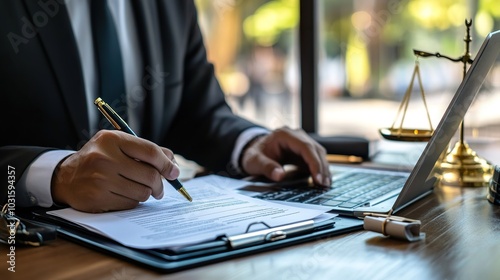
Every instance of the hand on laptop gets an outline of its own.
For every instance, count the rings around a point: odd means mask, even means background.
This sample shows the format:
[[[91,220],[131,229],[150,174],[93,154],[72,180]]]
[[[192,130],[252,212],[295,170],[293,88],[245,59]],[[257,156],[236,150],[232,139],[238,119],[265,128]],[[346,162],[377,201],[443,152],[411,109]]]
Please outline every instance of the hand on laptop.
[[[302,130],[294,130],[286,127],[275,130],[271,133],[258,138],[249,144],[248,148],[243,153],[241,163],[243,170],[250,175],[262,175],[272,180],[277,181],[283,180],[285,176],[285,172],[283,168],[283,164],[294,164],[309,171],[315,183],[324,186],[331,186],[331,176],[326,158],[326,153],[325,149],[311,138]]]

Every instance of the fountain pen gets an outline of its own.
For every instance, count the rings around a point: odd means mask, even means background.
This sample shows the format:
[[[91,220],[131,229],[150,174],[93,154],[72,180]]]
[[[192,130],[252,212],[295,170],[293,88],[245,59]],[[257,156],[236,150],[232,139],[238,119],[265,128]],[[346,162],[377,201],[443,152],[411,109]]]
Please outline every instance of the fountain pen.
[[[99,97],[94,101],[94,103],[98,109],[113,126],[116,129],[128,133],[132,135],[137,136],[135,133],[121,117],[105,102]],[[185,189],[178,179],[170,180],[166,179],[175,189],[189,201],[191,202],[193,200],[189,194]]]

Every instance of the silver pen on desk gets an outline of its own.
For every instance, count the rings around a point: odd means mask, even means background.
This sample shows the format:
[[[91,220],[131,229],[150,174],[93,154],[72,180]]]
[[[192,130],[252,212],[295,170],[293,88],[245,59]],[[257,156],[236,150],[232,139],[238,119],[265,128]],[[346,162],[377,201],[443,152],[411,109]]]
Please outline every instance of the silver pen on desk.
[[[128,133],[132,135],[137,136],[135,133],[121,117],[105,102],[99,97],[94,101],[94,103],[100,111],[113,126],[116,129]],[[193,200],[189,194],[185,189],[178,179],[170,180],[166,179],[175,189],[189,201],[191,202]]]

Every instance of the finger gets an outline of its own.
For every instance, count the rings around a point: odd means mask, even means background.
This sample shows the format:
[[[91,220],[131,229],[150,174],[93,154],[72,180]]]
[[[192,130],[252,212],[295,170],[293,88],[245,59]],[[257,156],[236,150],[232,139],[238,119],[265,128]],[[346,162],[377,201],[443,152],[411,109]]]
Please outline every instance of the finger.
[[[124,210],[136,208],[139,204],[139,201],[134,200],[126,197],[115,194],[112,199],[110,199],[111,202],[108,209],[107,209],[103,212],[113,211]]]
[[[313,178],[316,183],[323,185],[323,180],[324,167],[322,163],[323,159],[321,152],[318,148],[313,142],[309,141],[305,142],[295,137],[291,137],[292,139],[288,142],[287,147],[290,151],[296,155],[304,162]]]
[[[160,148],[167,158],[173,162],[176,163],[175,158],[175,156],[172,150],[169,149],[164,147],[160,147]]]
[[[318,144],[316,150],[317,153],[319,158],[320,170],[319,172],[322,174],[321,179],[319,178],[316,179],[316,183],[317,183],[324,186],[330,186],[331,184],[331,175],[328,162],[326,160],[326,151],[323,147]]]
[[[109,191],[113,193],[136,201],[143,202],[149,199],[152,194],[152,189],[148,186],[129,179],[125,177],[120,176],[120,178],[113,186],[109,188]]]
[[[178,178],[179,174],[180,176],[180,171],[179,166],[175,159],[174,154],[171,150],[163,147],[161,147],[162,152],[165,154],[174,165],[172,168],[172,170],[170,172],[171,177],[166,179],[172,180]]]
[[[305,164],[306,164],[313,179],[318,184],[328,186],[330,181],[329,170],[326,160],[326,152],[324,148],[317,143],[301,130],[292,131],[292,130],[286,128],[282,130],[288,137],[280,137],[277,139],[289,139],[282,142],[290,151],[300,157]]]
[[[316,147],[311,150],[312,156],[312,161],[306,161],[306,165],[307,164],[311,173],[313,179],[315,183],[324,186],[330,186],[331,182],[331,178],[328,165],[326,161],[326,153],[323,147],[316,145]]]
[[[255,170],[254,174],[261,174],[270,179],[274,181],[281,181],[285,176],[285,172],[282,166],[277,162],[268,157],[263,154],[259,153],[253,159],[250,165],[259,170]]]
[[[121,182],[131,186],[132,182],[133,182],[142,186],[149,189],[149,193],[146,199],[151,195],[158,199],[160,199],[163,195],[163,186],[161,178],[161,173],[152,166],[146,163],[139,161],[133,160],[129,160],[126,167],[125,172],[120,172],[119,175],[125,179],[121,181],[132,181],[130,182]],[[141,197],[146,190],[138,190],[137,194]]]
[[[100,195],[91,200],[77,200],[71,207],[81,211],[93,213],[99,213],[111,211],[123,210],[135,208],[139,203],[139,201],[108,191],[100,193]]]
[[[167,156],[159,146],[145,139],[140,138],[125,134],[125,135],[120,142],[119,145],[123,153],[132,158],[149,164],[153,166],[162,175],[166,178],[172,180],[177,178],[179,174],[179,170],[171,160]]]

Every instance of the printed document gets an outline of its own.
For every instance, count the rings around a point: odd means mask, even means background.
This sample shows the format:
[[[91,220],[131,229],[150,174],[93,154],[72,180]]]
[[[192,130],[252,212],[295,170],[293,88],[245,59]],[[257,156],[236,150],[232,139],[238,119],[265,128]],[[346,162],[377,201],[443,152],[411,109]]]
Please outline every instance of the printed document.
[[[164,180],[165,197],[159,201],[152,198],[133,209],[129,210],[95,214],[82,212],[69,208],[48,212],[48,213],[65,219],[108,237],[126,246],[143,249],[156,248],[172,248],[194,244],[214,239],[222,235],[228,236],[245,233],[249,224],[256,222],[263,222],[272,227],[313,219],[320,216],[324,218],[325,209],[304,208],[264,201],[239,194],[232,190],[239,184],[244,185],[248,181],[236,180],[213,175],[193,179],[184,183],[184,187],[188,190],[193,199],[192,203],[187,201]],[[263,227],[251,227],[250,231],[263,229]]]

